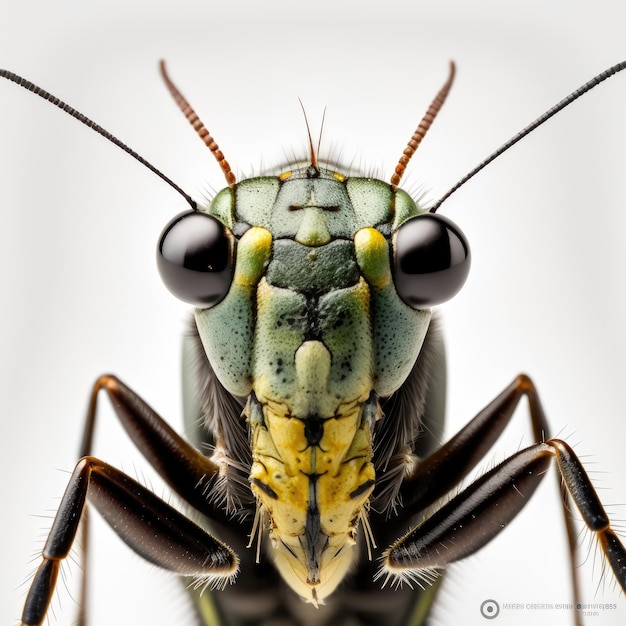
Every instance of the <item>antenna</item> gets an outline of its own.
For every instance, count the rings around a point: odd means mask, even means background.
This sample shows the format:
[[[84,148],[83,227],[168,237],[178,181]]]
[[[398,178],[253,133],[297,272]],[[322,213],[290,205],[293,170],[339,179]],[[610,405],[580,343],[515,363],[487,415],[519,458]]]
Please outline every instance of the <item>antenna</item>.
[[[462,178],[454,185],[428,210],[432,213],[435,213],[442,203],[474,176],[490,163],[557,113],[608,78],[625,69],[626,69],[626,60],[613,66],[593,78],[559,102],[514,136],[486,158]]]
[[[193,209],[197,210],[197,205],[195,201],[175,183],[139,154],[102,127],[69,105],[33,83],[20,76],[6,70],[0,70],[0,77],[5,78],[28,90],[59,108],[109,141],[114,144],[135,159],[154,173],[184,197]]]
[[[455,64],[451,60],[448,79],[431,103],[407,145],[397,165],[390,181],[393,189],[396,189],[409,161],[416,151],[443,105],[451,88],[455,74]]]
[[[165,61],[161,60],[159,65],[162,76],[170,92],[177,104],[200,138],[209,149],[216,159],[224,174],[229,187],[233,188],[236,182],[236,178],[218,145],[188,102],[169,77],[166,70]]]
[[[308,119],[305,108],[300,98],[298,98],[302,111],[304,118],[307,131],[310,155],[310,166],[314,171],[314,177],[319,175],[318,156],[314,147]],[[320,133],[320,142],[321,140],[321,131]],[[318,143],[318,151],[319,149],[319,141]]]

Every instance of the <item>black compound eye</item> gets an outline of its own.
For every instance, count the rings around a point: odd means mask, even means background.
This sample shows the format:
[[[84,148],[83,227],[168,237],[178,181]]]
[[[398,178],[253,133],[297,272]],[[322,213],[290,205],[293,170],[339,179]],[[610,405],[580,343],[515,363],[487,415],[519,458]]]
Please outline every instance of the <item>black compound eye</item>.
[[[215,218],[205,213],[197,211],[187,211],[176,216],[164,229],[157,248],[157,264],[162,280],[171,293],[181,300],[200,308],[210,308],[222,300],[228,292],[232,281],[232,264],[234,240],[227,228]]]
[[[450,220],[438,214],[426,213],[409,220],[400,226],[394,238],[394,279],[397,292],[401,299],[412,308],[419,309],[435,306],[450,299],[461,289],[467,278],[470,266],[470,250],[466,238],[458,227]]]

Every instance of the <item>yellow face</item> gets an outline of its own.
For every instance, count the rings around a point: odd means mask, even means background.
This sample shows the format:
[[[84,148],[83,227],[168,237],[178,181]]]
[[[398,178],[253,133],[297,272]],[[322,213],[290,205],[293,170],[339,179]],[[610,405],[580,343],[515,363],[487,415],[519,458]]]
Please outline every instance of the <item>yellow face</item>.
[[[367,516],[366,505],[374,486],[375,474],[372,462],[372,437],[369,420],[363,418],[363,407],[370,393],[350,402],[343,402],[327,415],[319,415],[320,402],[327,394],[330,354],[320,341],[307,341],[302,344],[296,354],[296,370],[308,383],[308,393],[304,392],[295,404],[306,403],[306,412],[299,417],[289,412],[287,405],[256,396],[262,411],[262,420],[253,421],[252,441],[253,461],[250,476],[253,491],[257,498],[261,518],[265,521],[272,547],[271,553],[277,567],[287,582],[300,596],[316,604],[329,595],[343,579],[355,557],[354,547],[359,522]],[[313,376],[318,385],[311,385]]]
[[[355,546],[361,524],[368,546],[373,546],[368,519],[369,500],[375,486],[373,430],[380,413],[378,398],[389,396],[400,387],[414,365],[429,324],[430,311],[413,309],[400,300],[393,284],[391,267],[392,251],[388,232],[421,211],[407,195],[382,182],[363,178],[339,178],[325,170],[279,178],[251,179],[217,195],[209,211],[242,235],[237,235],[233,281],[224,300],[209,309],[196,309],[197,329],[217,377],[230,394],[248,397],[247,411],[252,461],[249,478],[257,506],[255,529],[267,557],[271,558],[287,584],[304,599],[317,605],[332,593],[354,563],[359,553]]]

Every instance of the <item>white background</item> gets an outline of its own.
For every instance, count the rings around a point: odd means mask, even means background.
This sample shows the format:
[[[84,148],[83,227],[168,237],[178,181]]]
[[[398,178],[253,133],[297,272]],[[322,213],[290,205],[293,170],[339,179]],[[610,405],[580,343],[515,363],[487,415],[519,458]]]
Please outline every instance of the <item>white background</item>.
[[[415,125],[447,75],[449,59],[457,61],[458,76],[447,105],[411,165],[402,186],[434,200],[483,157],[552,104],[603,69],[626,58],[623,30],[626,13],[617,2],[405,2],[192,2],[18,2],[4,1],[0,29],[0,65],[35,81],[111,130],[198,198],[225,185],[218,167],[174,106],[157,74],[157,60],[167,58],[171,74],[217,139],[240,178],[305,147],[305,131],[297,96],[305,103],[314,135],[327,105],[322,150],[365,165],[387,180]],[[113,370],[172,421],[179,424],[178,347],[187,308],[168,295],[154,268],[154,247],[163,224],[187,206],[181,198],[141,166],[48,104],[6,82],[0,85],[0,264],[2,295],[0,334],[0,481],[3,503],[0,540],[0,624],[16,624],[34,560],[75,459],[89,387],[99,373]],[[604,84],[494,163],[441,209],[463,227],[473,247],[473,269],[464,291],[444,309],[450,361],[449,434],[455,431],[522,370],[534,375],[554,430],[576,446],[615,519],[626,519],[624,364],[626,189],[624,189],[626,74]],[[484,624],[478,612],[481,601],[558,603],[569,601],[567,566],[555,480],[552,475],[520,517],[487,549],[452,570],[436,621],[443,624]],[[183,610],[168,578],[132,555],[107,528],[99,527],[95,557],[93,624],[176,624]],[[106,412],[97,433],[97,454],[134,474],[144,476],[145,465]],[[589,559],[581,570],[588,584],[584,600],[616,603],[619,608],[589,619],[588,624],[624,624],[626,602]],[[485,461],[485,467],[532,441],[525,410],[521,410],[499,449]],[[495,624],[571,623],[564,611],[503,611]],[[52,623],[71,624],[75,614],[70,596],[63,594],[54,601]],[[77,564],[64,568],[69,581],[77,579]]]

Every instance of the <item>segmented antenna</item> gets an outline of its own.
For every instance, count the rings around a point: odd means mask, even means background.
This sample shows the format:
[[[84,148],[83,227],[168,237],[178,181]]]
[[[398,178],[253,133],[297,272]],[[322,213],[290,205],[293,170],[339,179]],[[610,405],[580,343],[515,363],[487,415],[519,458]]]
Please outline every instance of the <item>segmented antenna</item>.
[[[169,77],[166,70],[165,62],[161,60],[159,65],[162,76],[168,88],[176,103],[196,132],[204,143],[215,157],[225,176],[228,186],[232,188],[236,182],[236,178],[218,145],[210,134],[189,103],[174,84]]]
[[[154,173],[184,197],[193,209],[197,210],[197,205],[195,201],[175,183],[144,158],[102,127],[63,101],[29,81],[20,76],[6,70],[0,70],[0,77],[5,78],[15,83],[56,106],[118,147],[135,159]]]
[[[397,187],[409,161],[416,151],[443,105],[449,92],[453,82],[455,74],[455,64],[451,60],[449,74],[447,80],[430,105],[419,124],[407,145],[395,169],[390,181],[393,189]]]
[[[586,83],[559,102],[547,111],[505,143],[464,176],[441,197],[428,211],[435,213],[442,203],[474,176],[495,159],[557,113],[608,78],[621,71],[626,69],[626,61],[619,63],[599,74]]]

